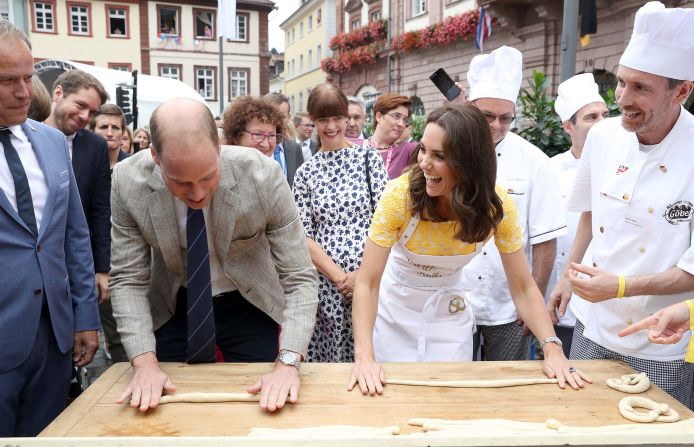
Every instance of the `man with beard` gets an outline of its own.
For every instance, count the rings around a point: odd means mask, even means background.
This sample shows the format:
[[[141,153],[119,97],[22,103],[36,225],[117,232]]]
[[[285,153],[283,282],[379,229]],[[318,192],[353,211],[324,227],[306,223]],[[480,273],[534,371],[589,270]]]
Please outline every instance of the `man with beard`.
[[[582,213],[568,265],[552,296],[562,312],[570,299],[571,309],[577,317],[571,353],[573,359],[620,359],[638,371],[645,372],[655,384],[685,404],[690,405],[692,373],[684,361],[687,342],[661,346],[650,344],[646,332],[620,338],[618,331],[664,307],[691,297],[694,286],[694,249],[692,245],[692,212],[689,208],[694,201],[694,165],[691,161],[691,143],[694,139],[694,117],[681,106],[694,88],[694,9],[664,8],[661,2],[650,2],[637,11],[632,37],[620,60],[616,96],[623,115],[597,123],[589,132],[569,202],[569,210]]]

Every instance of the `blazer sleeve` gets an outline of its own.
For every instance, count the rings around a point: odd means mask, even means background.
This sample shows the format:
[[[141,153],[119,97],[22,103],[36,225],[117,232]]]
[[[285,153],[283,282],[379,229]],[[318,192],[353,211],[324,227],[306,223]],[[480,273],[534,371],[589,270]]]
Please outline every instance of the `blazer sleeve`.
[[[316,272],[310,259],[303,226],[290,190],[277,166],[274,173],[266,177],[266,185],[263,190],[267,192],[268,214],[266,233],[275,266],[284,292],[285,308],[281,323],[280,348],[298,352],[306,356],[308,345],[313,333],[318,301],[318,288]]]
[[[99,313],[94,278],[93,258],[92,254],[88,227],[82,206],[73,169],[68,154],[67,144],[63,139],[63,147],[66,156],[70,182],[65,232],[65,256],[69,279],[74,319],[74,331],[96,330],[100,328]]]
[[[101,138],[92,138],[93,143],[90,148],[97,154],[94,158],[95,162],[94,166],[96,179],[90,208],[87,218],[92,232],[92,247],[95,271],[102,273],[108,273],[110,269],[110,251],[111,247],[110,222],[111,209],[110,202],[111,178],[107,142]]]

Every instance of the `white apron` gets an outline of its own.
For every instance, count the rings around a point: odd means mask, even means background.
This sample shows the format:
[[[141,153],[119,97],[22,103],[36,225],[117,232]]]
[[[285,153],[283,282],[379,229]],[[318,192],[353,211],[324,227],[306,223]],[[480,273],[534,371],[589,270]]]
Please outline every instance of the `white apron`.
[[[374,350],[376,361],[381,362],[464,361],[472,361],[473,335],[475,329],[473,309],[464,293],[469,291],[461,287],[461,272],[463,267],[482,250],[483,243],[475,244],[475,252],[467,255],[437,256],[415,254],[404,248],[419,222],[419,217],[412,216],[404,232],[391,250],[380,285],[377,317],[373,334]]]

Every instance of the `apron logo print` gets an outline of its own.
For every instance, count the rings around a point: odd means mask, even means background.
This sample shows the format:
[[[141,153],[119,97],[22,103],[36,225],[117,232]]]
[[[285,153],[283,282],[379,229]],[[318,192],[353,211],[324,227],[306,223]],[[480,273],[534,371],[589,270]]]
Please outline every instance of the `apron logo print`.
[[[463,312],[466,308],[466,302],[462,296],[455,296],[450,300],[448,308],[450,315],[454,315]]]
[[[669,205],[668,205],[665,212],[663,216],[670,224],[675,225],[685,222],[689,222],[692,220],[692,216],[694,209],[694,205],[690,202],[681,200]]]
[[[629,169],[629,167],[624,165],[619,165],[618,169],[617,167],[616,175],[619,175],[625,172]]]

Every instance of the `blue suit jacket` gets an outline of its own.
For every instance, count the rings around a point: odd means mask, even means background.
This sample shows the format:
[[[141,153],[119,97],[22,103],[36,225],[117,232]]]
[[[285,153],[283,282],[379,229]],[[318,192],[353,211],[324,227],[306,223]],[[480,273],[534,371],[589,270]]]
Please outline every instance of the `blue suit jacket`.
[[[59,131],[32,120],[28,120],[21,126],[31,143],[48,186],[48,194],[38,237],[34,236],[12,206],[2,190],[0,190],[0,329],[0,373],[15,368],[25,360],[33,346],[41,313],[43,298],[45,294],[58,347],[63,354],[73,348],[75,331],[92,330],[99,328],[99,318],[94,279],[94,270],[88,230],[71,164],[69,160],[65,138]]]
[[[73,148],[72,163],[83,208],[90,232],[91,245],[96,272],[108,273],[110,269],[110,195],[111,181],[107,141],[100,136],[88,130],[84,129],[77,132],[73,141]]]

